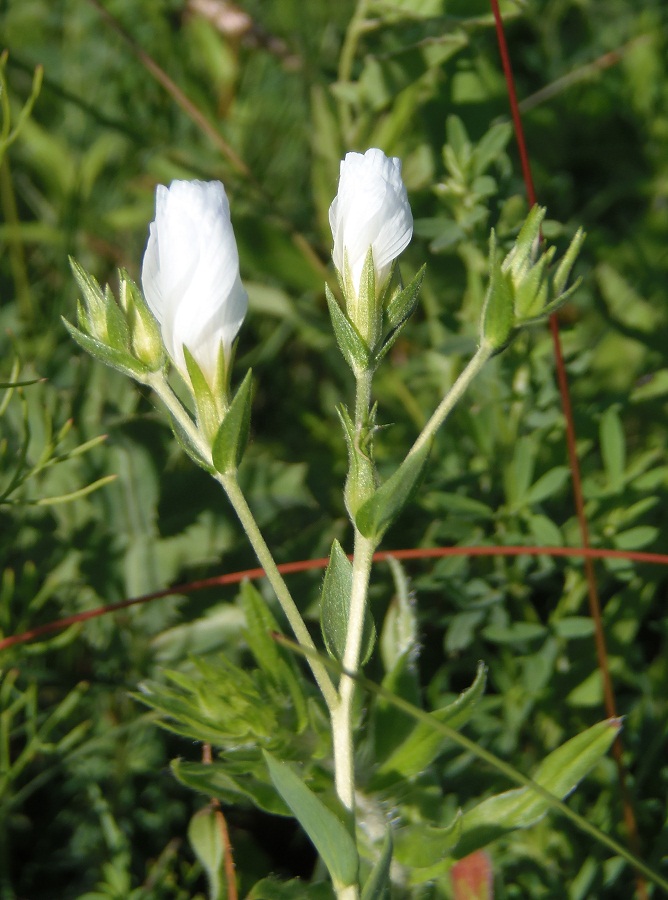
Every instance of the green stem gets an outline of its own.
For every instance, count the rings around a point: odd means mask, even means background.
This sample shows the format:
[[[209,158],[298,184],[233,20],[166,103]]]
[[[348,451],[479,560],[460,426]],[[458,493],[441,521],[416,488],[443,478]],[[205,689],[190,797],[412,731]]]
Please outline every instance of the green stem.
[[[483,341],[478,349],[441,402],[412,446],[407,456],[414,454],[423,448],[425,444],[431,440],[468,387],[494,353],[494,349],[488,344]]]
[[[352,583],[346,640],[342,667],[348,671],[356,673],[359,667],[369,582],[375,543],[364,536],[355,527]],[[336,791],[343,805],[354,816],[354,795],[355,783],[352,721],[355,681],[347,675],[342,675],[339,685],[340,702],[332,717],[332,726]],[[357,441],[368,427],[372,374],[369,370],[357,374],[357,384],[355,410],[355,432]]]
[[[280,603],[284,613],[299,643],[315,652],[315,645],[307,629],[303,619],[292,597],[247,503],[236,477],[236,473],[228,473],[217,477],[238,517],[261,565]],[[317,658],[312,656],[309,660],[310,667],[331,714],[338,707],[339,701],[337,692],[326,668]]]
[[[252,547],[275,593],[285,615],[299,643],[312,651],[317,650],[300,613],[278,568],[241,490],[235,472],[222,475],[217,472],[214,476],[223,488],[245,531]],[[192,445],[206,462],[211,463],[211,450],[199,430],[170,387],[163,373],[159,372],[149,377],[148,383],[159,396],[173,417],[183,430]],[[338,694],[326,668],[314,655],[307,657],[312,672],[332,715],[339,704]]]

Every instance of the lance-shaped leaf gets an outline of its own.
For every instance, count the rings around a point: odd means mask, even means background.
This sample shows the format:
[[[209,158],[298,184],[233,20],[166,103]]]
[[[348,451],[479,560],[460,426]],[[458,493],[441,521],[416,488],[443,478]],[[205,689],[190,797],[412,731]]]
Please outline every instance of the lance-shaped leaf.
[[[356,511],[355,522],[360,532],[367,538],[379,541],[413,494],[421,478],[431,445],[426,443],[414,453],[410,453],[404,461],[389,479],[377,489],[374,494]]]
[[[462,826],[462,813],[458,812],[452,822],[446,826],[438,826],[427,823],[413,823],[402,828],[397,829],[395,835],[395,857],[398,862],[411,868],[422,869],[430,868],[437,865],[450,857],[461,836]]]
[[[528,786],[511,790],[489,798],[466,812],[463,817],[461,839],[456,848],[456,857],[461,858],[504,834],[515,829],[529,827],[541,819],[550,809],[550,800]],[[533,777],[535,783],[559,799],[567,797],[597,762],[605,755],[615,739],[621,727],[620,719],[609,719],[593,726],[570,740],[547,756],[536,771]]]
[[[447,742],[443,735],[424,721],[416,723],[406,738],[378,768],[378,775],[382,776],[392,772],[404,778],[416,777],[436,758]],[[445,724],[452,728],[458,729],[471,717],[478,701],[484,692],[486,683],[486,667],[480,662],[474,683],[447,706],[432,712],[428,715],[433,721]]]
[[[380,855],[366,881],[363,888],[361,900],[390,900],[390,869],[392,858],[393,844],[391,828],[388,826]]]
[[[322,590],[320,619],[323,638],[329,654],[335,659],[343,661],[348,631],[353,572],[351,563],[336,539],[332,546],[329,563],[326,570]],[[364,665],[371,656],[376,637],[375,626],[368,610],[365,617],[360,659],[360,665]]]
[[[276,789],[312,842],[328,870],[336,889],[355,884],[357,880],[359,860],[354,840],[343,822],[309,789],[289,766],[264,751],[264,755],[271,779]]]
[[[235,470],[240,463],[248,441],[249,434],[252,397],[252,370],[249,370],[233,399],[217,431],[212,448],[212,457],[215,468],[222,474]]]
[[[210,900],[219,900],[223,897],[222,890],[222,870],[224,858],[224,846],[216,811],[210,806],[196,812],[188,826],[188,840],[198,860],[206,872],[209,886],[209,894]]]

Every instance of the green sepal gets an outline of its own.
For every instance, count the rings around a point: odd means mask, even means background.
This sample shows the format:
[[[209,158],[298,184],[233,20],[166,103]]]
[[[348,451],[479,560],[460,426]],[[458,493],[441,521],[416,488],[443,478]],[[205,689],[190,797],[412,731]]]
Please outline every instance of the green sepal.
[[[392,831],[388,825],[380,855],[366,881],[361,896],[361,900],[390,900],[390,868],[392,859],[393,847]]]
[[[558,265],[557,270],[553,278],[553,289],[559,298],[562,294],[566,283],[571,273],[573,266],[587,234],[580,227],[573,238],[566,252]],[[571,287],[570,292],[575,289]]]
[[[69,257],[69,263],[76,281],[83,295],[85,303],[85,310],[78,304],[79,316],[79,325],[101,342],[106,342],[107,332],[106,301],[102,290],[96,279],[87,273],[73,257]]]
[[[320,608],[320,621],[323,638],[328,653],[336,660],[343,661],[348,631],[353,574],[352,565],[338,541],[334,539],[323,583]],[[364,665],[371,656],[376,638],[375,624],[367,609],[365,615],[359,665]]]
[[[358,875],[359,860],[354,839],[342,821],[308,788],[291,767],[277,759],[265,750],[263,753],[271,779],[276,789],[312,842],[326,867],[337,890],[356,883]]]
[[[520,231],[512,249],[504,261],[503,266],[504,270],[511,272],[515,283],[522,279],[531,267],[540,234],[540,229],[546,213],[546,208],[534,205],[530,211]]]
[[[370,358],[372,359],[381,337],[382,319],[381,306],[376,295],[375,272],[372,249],[370,246],[364,262],[360,278],[359,292],[357,296],[351,295],[346,295],[346,312],[352,324],[357,330],[369,351]]]
[[[365,371],[371,368],[371,359],[368,347],[354,325],[343,311],[334,297],[328,285],[325,285],[326,297],[334,331],[338,346],[348,365],[354,373]]]
[[[490,270],[490,279],[483,308],[481,320],[481,338],[497,351],[504,349],[510,341],[515,325],[514,298],[513,286],[511,274],[505,271],[499,261],[495,233],[493,229],[490,236],[489,266]]]
[[[129,353],[118,350],[85,333],[69,323],[66,319],[62,318],[63,323],[71,336],[83,349],[96,359],[128,376],[132,377],[141,383],[146,383],[151,371],[147,366],[134,359]]]
[[[221,421],[221,410],[209,384],[196,361],[187,347],[183,344],[183,351],[191,388],[196,407],[198,425],[201,426],[208,441],[212,441],[216,434]]]
[[[382,347],[377,357],[377,363],[388,353],[400,335],[417,306],[420,290],[426,269],[426,264],[424,264],[409,285],[403,289],[396,292],[391,298],[386,308],[385,313],[389,330]]]
[[[150,309],[141,291],[125,270],[119,269],[119,305],[124,312],[129,329],[131,346],[136,358],[154,371],[161,369],[165,366],[167,359],[159,323]]]
[[[362,535],[378,542],[413,494],[422,476],[429,453],[431,444],[426,442],[419,450],[408,455],[404,461],[387,481],[379,487],[371,497],[362,504],[355,514],[355,523]]]
[[[582,282],[582,278],[578,278],[569,288],[560,295],[545,306],[539,315],[521,322],[523,326],[530,326],[544,321],[545,318],[550,316],[556,312],[569,300],[571,296],[580,286]]]
[[[216,811],[211,805],[200,810],[193,815],[188,826],[188,839],[195,855],[206,873],[209,889],[209,900],[220,900],[224,896],[222,892],[222,873],[225,850],[220,827]]]
[[[409,318],[416,308],[422,283],[426,269],[426,264],[423,264],[409,285],[393,294],[386,306],[385,315],[390,332],[402,326]]]
[[[248,442],[250,427],[252,396],[252,370],[249,369],[224,416],[212,444],[212,458],[214,466],[219,473],[224,474],[236,470],[239,465]]]
[[[545,308],[548,295],[549,285],[547,277],[547,271],[556,251],[556,247],[550,247],[545,253],[541,255],[532,267],[528,269],[519,283],[515,285],[515,314],[518,325],[531,318],[538,315],[545,315]]]
[[[551,805],[548,799],[527,786],[490,797],[464,813],[462,836],[456,848],[456,858],[461,858],[482,847],[504,834],[518,828],[526,828],[538,822],[550,809]],[[621,727],[621,719],[609,719],[595,725],[563,744],[544,759],[534,774],[532,781],[559,799],[563,799],[569,795],[597,762],[605,755],[614,741]]]
[[[391,773],[398,775],[403,779],[416,777],[424,771],[443,749],[447,742],[443,735],[426,722],[421,721],[416,723],[405,739],[378,768],[378,775],[382,776]],[[484,692],[486,684],[486,665],[479,663],[475,679],[472,685],[458,696],[456,700],[445,707],[435,710],[428,715],[435,722],[443,723],[454,729],[461,728],[472,715],[477,704]]]
[[[110,347],[123,352],[131,352],[130,330],[127,322],[124,313],[118,305],[110,288],[106,284],[104,293],[105,305],[107,340]]]

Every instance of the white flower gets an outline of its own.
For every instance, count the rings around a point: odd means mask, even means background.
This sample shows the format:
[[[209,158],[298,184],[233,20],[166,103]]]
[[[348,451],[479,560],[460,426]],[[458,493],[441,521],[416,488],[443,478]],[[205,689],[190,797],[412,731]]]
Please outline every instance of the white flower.
[[[361,274],[368,251],[372,249],[375,277],[376,294],[380,294],[390,272],[393,260],[405,249],[412,237],[413,219],[404,184],[401,177],[401,161],[397,158],[388,158],[380,149],[371,148],[364,154],[350,152],[341,163],[338,192],[329,210],[329,219],[334,239],[333,260],[338,271],[344,276],[344,257],[348,265],[355,293],[359,294]]]
[[[227,365],[230,359],[231,347],[247,312],[248,296],[240,280],[238,251],[230,218],[229,202],[221,182],[173,181],[169,188],[159,184],[156,190],[156,216],[149,229],[149,238],[143,261],[141,277],[145,297],[160,326],[166,350],[179,371],[188,379],[183,349],[184,344],[201,369],[210,386],[214,386],[221,344]]]

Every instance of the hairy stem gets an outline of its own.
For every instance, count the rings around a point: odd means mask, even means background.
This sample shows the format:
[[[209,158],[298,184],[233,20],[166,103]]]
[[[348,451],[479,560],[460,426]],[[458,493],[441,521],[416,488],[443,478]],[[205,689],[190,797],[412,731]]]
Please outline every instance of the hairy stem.
[[[311,651],[317,650],[302,617],[278,568],[241,490],[235,472],[214,475],[223,488],[245,531],[251,545],[273,589],[298,642]],[[195,424],[174,393],[162,373],[155,373],[148,382],[161,399],[192,445],[206,462],[211,463],[211,449]],[[339,706],[338,694],[326,668],[313,654],[306,658],[331,714]]]

